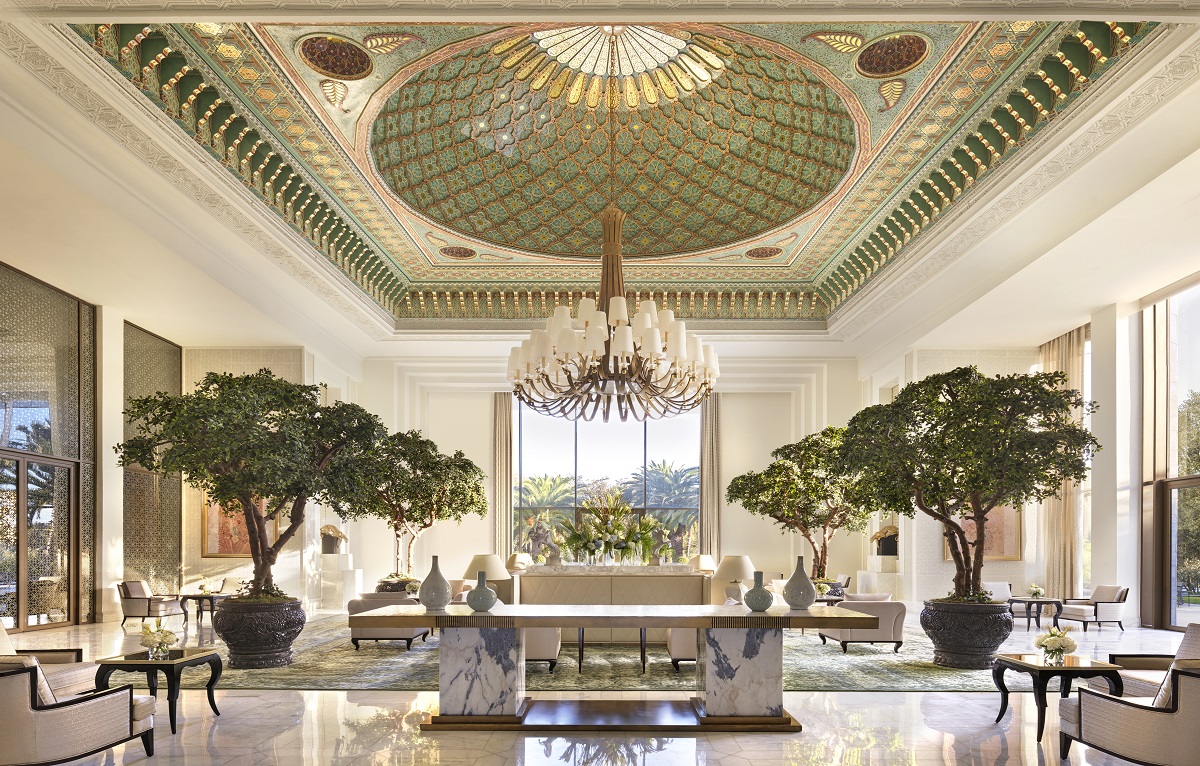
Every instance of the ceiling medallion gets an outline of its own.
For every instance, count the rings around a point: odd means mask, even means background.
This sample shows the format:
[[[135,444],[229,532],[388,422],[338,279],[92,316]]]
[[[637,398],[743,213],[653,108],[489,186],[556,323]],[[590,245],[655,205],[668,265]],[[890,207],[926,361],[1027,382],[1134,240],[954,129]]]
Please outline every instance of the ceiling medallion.
[[[534,92],[546,89],[550,98],[565,97],[570,105],[585,102],[590,109],[600,105],[603,83],[620,93],[627,107],[635,110],[641,102],[656,104],[663,98],[674,100],[708,86],[726,67],[725,57],[732,56],[733,50],[719,40],[678,30],[666,31],[643,25],[588,25],[542,31],[507,39],[492,47],[493,54],[504,56],[502,66],[515,70],[515,79],[528,82]],[[609,77],[608,62],[610,48],[615,49],[616,64]]]
[[[744,255],[748,258],[762,260],[772,259],[777,257],[783,253],[782,248],[765,246],[748,249]]]
[[[866,44],[858,52],[854,59],[855,70],[867,77],[877,79],[891,78],[909,72],[921,64],[929,54],[930,46],[925,37],[912,33],[899,33],[882,37]]]
[[[299,57],[312,69],[322,75],[342,80],[358,80],[366,77],[373,71],[373,64],[368,52],[356,43],[341,37],[329,35],[315,35],[301,41],[298,48]]]
[[[476,257],[477,253],[474,249],[460,246],[446,246],[439,249],[440,254],[446,257],[459,260],[467,260]]]
[[[506,372],[517,399],[536,412],[565,419],[592,421],[598,413],[606,423],[615,410],[621,421],[672,417],[697,407],[708,397],[719,374],[717,355],[667,309],[658,311],[654,300],[642,301],[631,322],[626,300],[622,268],[622,226],[627,214],[616,206],[616,108],[619,97],[615,89],[606,87],[610,203],[600,215],[603,233],[599,305],[593,298],[580,299],[574,318],[569,306],[558,305],[543,329],[533,329],[529,338],[511,350]],[[607,36],[607,67],[601,77],[613,81],[621,70],[616,33]]]

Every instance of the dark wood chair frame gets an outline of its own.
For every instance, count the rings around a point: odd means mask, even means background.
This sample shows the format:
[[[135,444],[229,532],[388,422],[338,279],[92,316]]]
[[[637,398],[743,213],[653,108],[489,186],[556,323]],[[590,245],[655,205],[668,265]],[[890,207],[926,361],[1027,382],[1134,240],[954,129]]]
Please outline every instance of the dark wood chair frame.
[[[406,651],[411,649],[413,643],[418,637],[412,637],[414,638],[400,639],[376,638],[352,638],[351,642],[357,652],[360,648],[360,641],[373,641],[378,644],[380,641],[401,640],[406,642]],[[424,643],[429,636],[434,631],[430,630],[421,635],[420,638]]]
[[[864,640],[840,641],[820,633],[818,635],[823,645],[827,645],[827,639],[832,640],[840,644],[843,653],[847,653],[848,645],[852,643],[868,643],[872,645],[879,644],[894,644],[894,653],[898,653],[903,644],[903,641],[890,642],[888,641],[872,641]]]

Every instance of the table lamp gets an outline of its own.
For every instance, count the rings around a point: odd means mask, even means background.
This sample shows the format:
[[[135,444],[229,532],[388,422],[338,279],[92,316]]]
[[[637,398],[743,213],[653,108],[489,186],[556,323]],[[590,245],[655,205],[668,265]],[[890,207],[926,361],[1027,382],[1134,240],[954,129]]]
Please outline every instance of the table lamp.
[[[717,567],[714,558],[708,554],[700,554],[691,558],[688,563],[694,570],[708,574],[713,574]]]
[[[496,554],[477,554],[471,560],[463,576],[466,580],[474,581],[477,577],[479,572],[485,572],[486,581],[495,581],[511,579],[511,575],[502,559]]]
[[[713,581],[729,584],[725,589],[725,597],[734,599],[741,603],[742,597],[741,581],[754,579],[754,566],[749,557],[745,555],[727,555],[722,557],[720,564],[716,568]]]

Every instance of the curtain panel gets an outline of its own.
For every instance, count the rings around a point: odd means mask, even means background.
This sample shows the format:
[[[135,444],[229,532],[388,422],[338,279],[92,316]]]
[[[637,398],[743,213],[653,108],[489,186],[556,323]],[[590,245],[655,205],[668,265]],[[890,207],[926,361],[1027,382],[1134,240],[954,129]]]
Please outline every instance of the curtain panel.
[[[1081,491],[1074,481],[1064,481],[1060,496],[1042,501],[1040,517],[1046,549],[1046,591],[1051,597],[1076,598],[1083,596],[1082,523]],[[1084,382],[1084,346],[1090,335],[1090,324],[1075,329],[1046,343],[1039,347],[1042,370],[1046,372],[1060,371],[1067,375],[1067,387],[1082,391]],[[1075,411],[1074,416],[1082,423],[1083,411]]]
[[[512,467],[513,427],[513,396],[511,392],[496,392],[494,396],[493,486],[493,539],[495,552],[506,561],[513,551],[513,532],[512,528],[513,512],[513,472]]]
[[[719,561],[721,548],[720,531],[720,514],[723,497],[721,482],[720,445],[720,394],[713,392],[701,406],[700,505],[700,529],[699,554],[709,554]]]

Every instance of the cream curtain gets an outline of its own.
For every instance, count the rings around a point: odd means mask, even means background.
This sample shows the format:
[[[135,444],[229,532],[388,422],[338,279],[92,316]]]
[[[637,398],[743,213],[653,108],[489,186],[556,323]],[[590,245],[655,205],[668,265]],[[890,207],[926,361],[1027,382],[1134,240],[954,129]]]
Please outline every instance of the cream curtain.
[[[513,488],[512,484],[513,400],[511,392],[496,392],[494,398],[493,484],[493,512],[494,550],[505,561],[513,551],[512,518],[512,509]]]
[[[1080,493],[1075,482],[1066,481],[1059,496],[1042,502],[1040,517],[1046,551],[1046,590],[1049,597],[1076,598],[1082,596],[1082,533]],[[1042,369],[1047,372],[1060,371],[1067,374],[1067,387],[1082,390],[1084,377],[1084,345],[1090,334],[1090,325],[1084,325],[1042,345],[1039,350]],[[1075,416],[1082,420],[1082,412],[1076,411]]]
[[[723,495],[721,483],[720,446],[720,394],[712,393],[702,405],[701,414],[700,501],[700,530],[699,553],[711,555],[719,560],[721,547],[720,532],[720,511]]]

